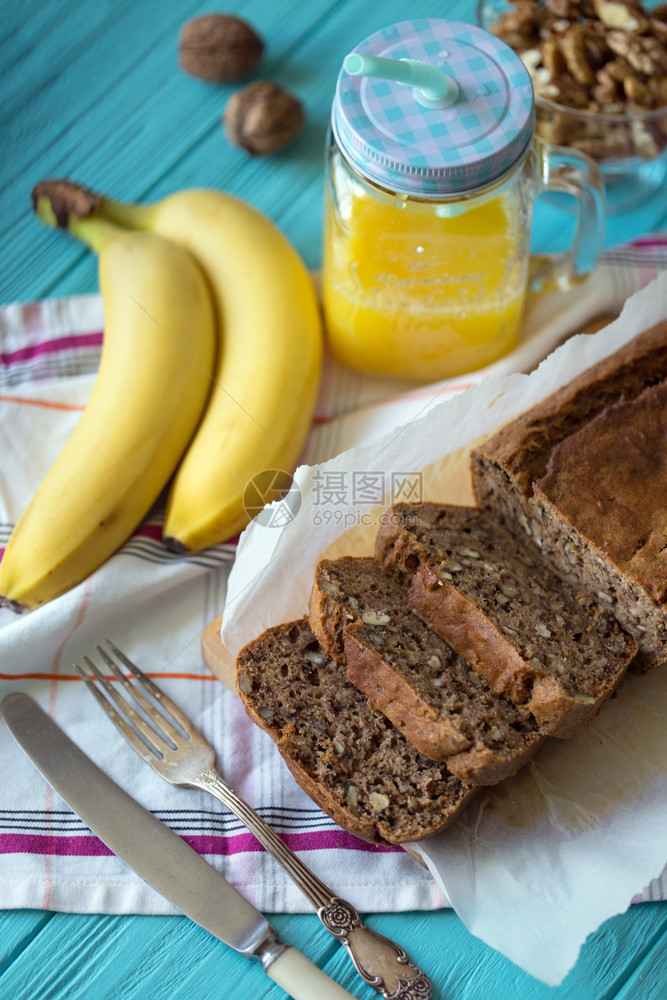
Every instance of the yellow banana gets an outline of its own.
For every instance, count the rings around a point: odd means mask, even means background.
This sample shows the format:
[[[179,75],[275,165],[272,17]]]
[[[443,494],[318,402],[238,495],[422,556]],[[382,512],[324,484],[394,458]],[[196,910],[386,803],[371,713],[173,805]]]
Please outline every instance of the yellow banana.
[[[164,533],[167,544],[178,551],[195,552],[228,539],[247,524],[249,517],[244,509],[243,494],[250,479],[268,469],[292,472],[308,431],[316,399],[322,355],[321,317],[313,285],[302,261],[284,235],[264,215],[242,201],[220,191],[185,190],[149,206],[118,204],[103,198],[98,212],[120,225],[152,231],[187,248],[199,261],[208,279],[217,308],[220,346],[215,382],[202,422],[178,469],[168,497]]]
[[[215,312],[206,281],[194,258],[184,249],[152,233],[127,232],[94,215],[83,219],[63,214],[56,195],[54,202],[59,221],[99,252],[99,280],[105,308],[105,332],[98,376],[82,418],[14,529],[0,567],[0,600],[20,611],[42,605],[82,581],[118,548],[145,516],[174,471],[200,419],[212,382],[216,350]],[[57,224],[49,196],[36,198],[37,213],[48,224]]]

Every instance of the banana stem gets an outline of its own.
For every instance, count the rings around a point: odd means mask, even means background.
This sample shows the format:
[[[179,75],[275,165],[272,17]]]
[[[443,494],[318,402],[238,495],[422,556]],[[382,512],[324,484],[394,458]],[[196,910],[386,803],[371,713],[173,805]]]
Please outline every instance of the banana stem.
[[[153,205],[142,205],[134,203],[122,203],[103,198],[100,205],[99,211],[104,218],[125,229],[134,230],[144,230],[152,228],[152,219],[155,209]]]
[[[98,252],[119,231],[108,228],[112,225],[124,230],[152,230],[156,206],[115,202],[71,181],[63,179],[42,181],[32,191],[33,206],[37,215],[43,223],[51,227],[68,229]]]
[[[97,216],[91,216],[84,219],[79,219],[75,217],[70,217],[68,228],[71,234],[87,244],[92,250],[98,254],[110,243],[119,238],[123,233],[122,229],[105,219]]]
[[[32,194],[33,206],[38,217],[45,224],[54,228],[66,228],[75,236],[87,244],[98,254],[109,243],[121,235],[121,229],[101,214],[102,199],[84,187],[65,180],[43,181],[34,188]]]

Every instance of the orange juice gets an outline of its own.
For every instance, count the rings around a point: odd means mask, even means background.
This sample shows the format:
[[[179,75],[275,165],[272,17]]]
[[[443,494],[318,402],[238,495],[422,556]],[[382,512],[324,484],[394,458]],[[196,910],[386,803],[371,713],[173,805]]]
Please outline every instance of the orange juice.
[[[376,191],[369,193],[364,186],[336,171],[335,186],[326,201],[323,269],[323,294],[328,340],[337,359],[357,369],[421,380],[436,380],[483,367],[514,349],[519,335],[527,284],[526,218],[517,208],[515,193],[504,184],[503,190],[485,199],[450,206],[402,199]]]
[[[531,77],[520,57],[499,38],[473,25],[439,18],[420,18],[387,25],[360,42],[344,57],[333,100],[328,144],[322,285],[326,328],[331,349],[342,362],[359,370],[431,382],[483,368],[512,351],[518,341],[529,282],[531,221],[535,196],[548,189],[565,192],[577,200],[577,225],[569,251],[549,256],[537,276],[560,287],[571,287],[593,270],[604,238],[604,198],[596,164],[575,151],[549,147],[535,139],[535,108]]]

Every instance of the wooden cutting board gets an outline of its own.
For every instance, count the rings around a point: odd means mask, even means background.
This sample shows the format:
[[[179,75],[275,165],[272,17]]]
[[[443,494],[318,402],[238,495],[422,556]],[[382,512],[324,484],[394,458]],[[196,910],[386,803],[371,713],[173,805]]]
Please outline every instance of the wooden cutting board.
[[[221,682],[236,694],[235,675],[235,663],[234,659],[224,646],[222,642],[220,633],[222,621],[222,613],[206,627],[201,637],[201,650],[204,663]]]

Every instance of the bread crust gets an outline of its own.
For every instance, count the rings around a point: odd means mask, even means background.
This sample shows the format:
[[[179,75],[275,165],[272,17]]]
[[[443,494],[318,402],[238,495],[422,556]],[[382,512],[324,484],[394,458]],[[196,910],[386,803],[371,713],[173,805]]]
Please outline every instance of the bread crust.
[[[363,691],[375,707],[382,711],[418,750],[431,759],[438,761],[446,761],[451,771],[450,757],[470,747],[472,741],[464,736],[451,718],[440,718],[433,708],[424,702],[404,678],[391,669],[380,654],[358,640],[359,625],[351,624],[345,631],[345,651],[348,678]]]
[[[489,495],[485,483],[486,467],[490,463],[499,467],[526,500],[531,496],[534,482],[544,474],[548,460],[555,446],[582,427],[609,406],[621,401],[635,399],[647,386],[656,384],[667,378],[667,319],[639,335],[614,353],[596,364],[503,427],[472,452],[471,460],[474,491],[478,504],[483,507],[489,506]]]
[[[615,568],[631,583],[641,587],[646,600],[658,605],[667,601],[667,559],[664,555],[667,543],[667,386],[667,381],[648,388],[636,400],[611,406],[588,424],[559,444],[551,454],[545,475],[534,484],[535,495],[542,500],[541,510],[550,510],[566,523],[591,549],[595,557],[605,563],[605,569]],[[619,454],[623,455],[624,462],[619,464]]]
[[[590,603],[586,620],[594,644],[596,623],[613,631],[624,651],[613,659],[607,656],[606,680],[595,687],[595,693],[572,690],[558,680],[539,658],[523,654],[495,622],[504,622],[497,609],[492,616],[454,582],[451,573],[441,571],[436,553],[442,544],[442,568],[447,569],[447,535],[440,536],[440,524],[447,530],[471,531],[466,537],[483,549],[484,537],[489,541],[490,536],[479,532],[490,515],[475,508],[462,508],[433,504],[414,505],[412,514],[407,504],[394,505],[377,540],[377,556],[386,570],[409,582],[408,603],[412,610],[449,643],[489,685],[491,690],[510,699],[522,710],[533,715],[545,735],[565,738],[580,730],[596,713],[615,688],[637,648],[621,631],[611,615],[602,612]],[[516,546],[511,537],[499,524],[495,527],[494,543],[505,537],[504,552],[511,546],[531,552],[528,562],[534,575],[539,569],[557,590],[548,590],[547,594],[568,593],[568,608],[576,608],[575,595],[548,570],[534,544],[526,542]],[[403,517],[412,518],[412,528],[403,527]],[[430,530],[436,533],[437,541],[428,541]],[[489,553],[480,552],[480,563]],[[577,612],[581,621],[583,612],[580,608]]]
[[[348,678],[380,710],[421,754],[435,761],[446,761],[449,770],[463,780],[479,784],[493,784],[517,770],[537,749],[545,738],[527,711],[522,718],[506,699],[497,698],[454,650],[408,609],[407,589],[383,572],[372,559],[347,557],[323,561],[317,564],[310,605],[311,625],[315,634],[341,637]]]
[[[562,739],[569,737],[582,729],[598,711],[614,689],[621,675],[617,677],[595,698],[570,695],[550,677],[537,671],[526,662],[503,634],[474,603],[465,598],[456,588],[439,578],[428,565],[423,565],[415,574],[409,589],[409,602],[414,611],[458,651],[487,682],[494,693],[507,697],[526,713],[535,718],[544,734]]]
[[[481,610],[450,584],[438,577],[429,565],[423,564],[415,573],[408,589],[408,604],[414,612],[458,651],[476,672],[485,679],[494,693],[507,697],[529,714],[528,704],[535,674],[497,628]]]
[[[595,553],[593,546],[580,545],[581,553],[568,564],[563,551],[570,539],[572,523],[553,510],[540,482],[550,480],[549,463],[566,447],[569,440],[587,435],[587,428],[618,405],[631,405],[650,387],[654,387],[667,380],[667,319],[644,332],[496,432],[470,456],[474,495],[481,508],[493,510],[505,527],[517,536],[525,534],[539,541],[547,557],[562,575],[595,596],[602,590],[610,600],[617,618],[639,643],[639,652],[630,668],[635,674],[648,672],[667,660],[667,603],[662,622],[658,607],[665,602],[667,591],[656,560],[647,566],[642,579],[628,579],[624,569],[613,565],[604,549]],[[632,613],[637,601],[631,590],[635,585],[645,589],[644,613],[649,616],[650,626]],[[653,514],[657,517],[662,496],[650,486],[652,475],[644,476],[648,508],[653,500]],[[615,470],[620,468],[619,456],[628,457],[621,444],[622,436],[610,445]],[[595,448],[580,466],[595,475]],[[666,452],[664,439],[652,449],[647,464]],[[576,489],[568,499],[576,503],[579,495]],[[589,515],[600,521],[599,509]],[[597,558],[607,565],[600,572]],[[614,517],[613,528],[623,534]],[[545,519],[553,539],[545,532]],[[616,511],[623,518],[622,504]]]
[[[351,620],[351,616],[347,615],[339,602],[323,590],[317,578],[310,593],[308,615],[311,628],[321,645],[338,663],[345,660],[344,645],[344,629]]]
[[[510,754],[495,752],[465,736],[453,718],[439,718],[412,689],[405,679],[392,670],[378,653],[357,638],[361,628],[352,623],[345,631],[345,648],[348,676],[393,723],[420,752],[431,759],[445,761],[450,771],[462,780],[478,785],[492,785],[516,773],[534,754],[545,739],[537,733],[524,741],[522,751],[513,750]]]

